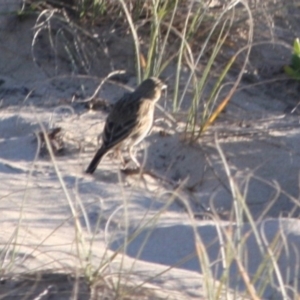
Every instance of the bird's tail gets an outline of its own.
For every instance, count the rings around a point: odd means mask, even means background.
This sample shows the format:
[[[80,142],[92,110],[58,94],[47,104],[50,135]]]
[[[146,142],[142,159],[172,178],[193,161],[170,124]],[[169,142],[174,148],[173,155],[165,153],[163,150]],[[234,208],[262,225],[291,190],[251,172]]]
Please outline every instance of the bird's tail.
[[[96,152],[96,153],[94,157],[88,167],[85,172],[89,174],[91,174],[95,171],[103,156],[107,153],[107,149],[102,147]]]

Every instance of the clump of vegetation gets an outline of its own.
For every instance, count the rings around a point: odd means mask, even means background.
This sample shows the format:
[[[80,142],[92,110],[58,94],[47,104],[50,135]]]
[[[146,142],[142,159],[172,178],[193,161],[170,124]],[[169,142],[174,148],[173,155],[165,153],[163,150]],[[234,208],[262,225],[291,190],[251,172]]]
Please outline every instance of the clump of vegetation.
[[[299,38],[296,38],[293,45],[293,51],[291,59],[291,62],[289,66],[285,66],[284,69],[285,73],[294,79],[300,80],[300,43]]]
[[[144,79],[150,76],[167,76],[169,86],[173,88],[172,97],[172,105],[168,109],[177,112],[185,108],[186,138],[191,141],[196,141],[206,129],[210,126],[227,104],[238,85],[247,63],[252,41],[253,31],[253,25],[251,9],[245,1],[230,3],[222,7],[211,7],[211,1],[200,2],[187,0],[145,1],[134,0],[126,1],[64,0],[66,1],[55,1],[39,2],[40,13],[35,28],[34,46],[38,36],[44,29],[51,33],[51,22],[55,20],[63,23],[60,29],[55,28],[55,36],[49,38],[54,53],[60,38],[69,57],[74,73],[81,69],[88,73],[90,62],[80,35],[85,35],[99,45],[99,41],[86,30],[89,25],[110,24],[111,27],[122,28],[122,31],[131,34],[134,46],[135,54],[136,75],[139,83]],[[220,107],[218,98],[227,74],[238,57],[241,68],[232,89]],[[240,23],[249,20],[245,26],[245,37],[232,40],[232,36],[240,29]],[[36,1],[28,0],[32,7]],[[171,76],[168,68],[173,68]],[[74,35],[71,42],[69,34]],[[247,53],[242,58],[241,52]],[[188,111],[184,103],[188,103]]]

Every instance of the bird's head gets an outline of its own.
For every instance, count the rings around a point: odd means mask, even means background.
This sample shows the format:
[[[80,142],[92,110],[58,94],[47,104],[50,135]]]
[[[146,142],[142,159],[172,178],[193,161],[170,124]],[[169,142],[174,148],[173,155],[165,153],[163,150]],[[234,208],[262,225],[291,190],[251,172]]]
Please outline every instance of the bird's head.
[[[159,79],[155,77],[150,77],[142,82],[136,89],[134,92],[135,93],[139,95],[141,97],[151,99],[156,102],[157,101],[158,101],[161,95],[162,90],[167,88],[167,85],[165,84]]]

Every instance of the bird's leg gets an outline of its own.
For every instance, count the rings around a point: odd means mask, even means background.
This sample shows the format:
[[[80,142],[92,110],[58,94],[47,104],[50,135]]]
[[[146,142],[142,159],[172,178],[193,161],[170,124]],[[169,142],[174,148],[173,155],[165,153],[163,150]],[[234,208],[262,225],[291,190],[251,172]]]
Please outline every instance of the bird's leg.
[[[132,145],[129,149],[129,153],[130,157],[134,163],[135,163],[138,168],[142,167],[141,166],[139,162],[138,161],[135,156],[136,152],[135,150],[134,152],[134,148]]]
[[[115,150],[117,154],[118,159],[120,160],[122,165],[124,166],[122,167],[126,167],[127,163],[124,158],[121,152],[121,147],[117,147]]]
[[[121,151],[119,151],[119,158],[121,162],[121,164],[124,166],[122,167],[126,167],[127,163],[126,161],[121,153]]]

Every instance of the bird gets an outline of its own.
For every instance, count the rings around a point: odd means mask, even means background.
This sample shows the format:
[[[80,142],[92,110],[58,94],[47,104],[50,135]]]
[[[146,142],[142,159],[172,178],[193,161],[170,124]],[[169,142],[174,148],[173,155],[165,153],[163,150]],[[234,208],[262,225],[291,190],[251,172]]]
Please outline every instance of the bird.
[[[85,172],[89,174],[93,174],[101,160],[109,151],[114,149],[118,151],[119,156],[124,164],[124,160],[120,156],[120,150],[123,145],[128,145],[129,153],[130,157],[139,169],[140,165],[134,155],[134,147],[142,141],[149,133],[153,125],[155,105],[161,97],[162,91],[168,87],[159,78],[151,77],[144,80],[133,92],[124,94],[116,103],[113,107],[106,120],[102,136],[102,144],[91,161]]]

